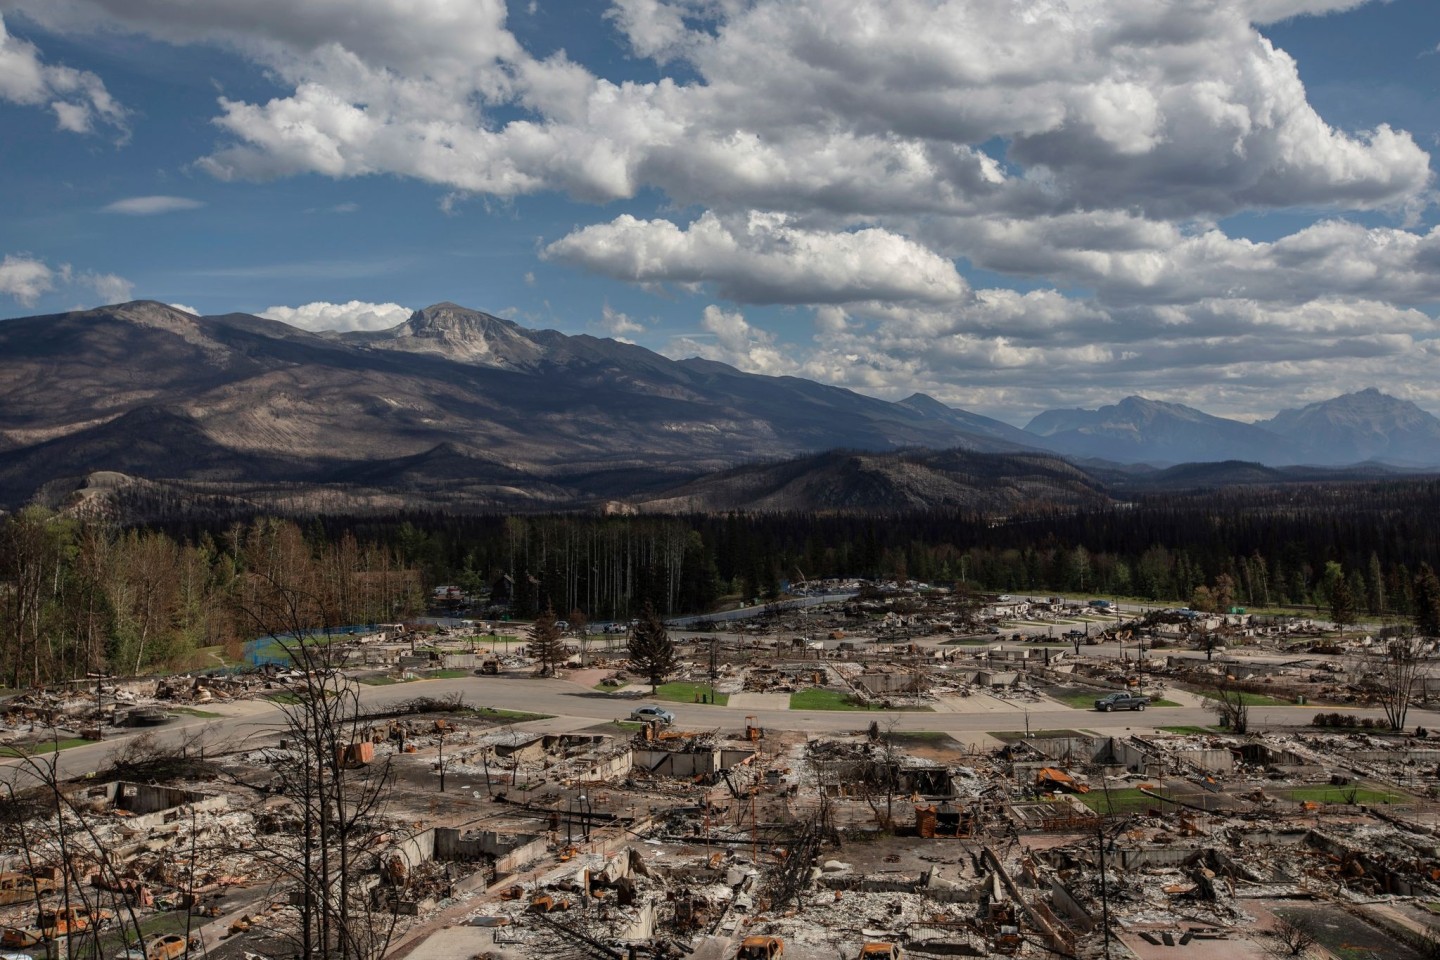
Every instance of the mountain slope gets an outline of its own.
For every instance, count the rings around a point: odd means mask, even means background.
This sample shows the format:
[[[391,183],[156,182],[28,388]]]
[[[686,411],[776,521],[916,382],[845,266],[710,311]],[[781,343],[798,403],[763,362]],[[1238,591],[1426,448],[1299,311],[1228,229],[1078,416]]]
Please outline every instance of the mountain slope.
[[[322,336],[244,314],[200,318],[157,303],[138,302],[76,313],[5,321],[0,331],[0,505],[15,506],[48,481],[110,470],[149,480],[378,485],[423,499],[439,495],[446,484],[528,504],[610,498],[741,462],[838,447],[885,450],[917,446],[1013,451],[1015,440],[966,432],[962,413],[946,418],[801,379],[758,376],[705,360],[674,361],[632,344],[527,328],[449,303],[424,309],[390,331]]]
[[[901,401],[897,405],[909,408],[925,419],[939,421],[976,436],[987,437],[1021,448],[1032,448],[1043,445],[1036,437],[1004,422],[948,406],[924,393],[916,393]]]
[[[1297,409],[1283,410],[1273,418],[1256,424],[1305,449],[1313,463],[1341,464],[1372,460],[1404,464],[1440,464],[1440,420],[1408,401],[1403,401],[1370,388]]]
[[[1097,410],[1049,410],[1035,417],[1024,430],[1054,451],[1074,456],[1101,458],[1121,462],[1177,463],[1199,461],[1246,460],[1274,465],[1300,463],[1304,455],[1297,445],[1261,427],[1210,415],[1190,407],[1132,396]]]
[[[989,514],[1005,514],[1043,508],[1097,507],[1110,502],[1098,481],[1062,459],[1041,454],[988,454],[953,450],[882,453],[832,451],[777,463],[741,467],[706,476],[675,489],[634,501],[641,512],[826,511],[859,513],[950,508]]]

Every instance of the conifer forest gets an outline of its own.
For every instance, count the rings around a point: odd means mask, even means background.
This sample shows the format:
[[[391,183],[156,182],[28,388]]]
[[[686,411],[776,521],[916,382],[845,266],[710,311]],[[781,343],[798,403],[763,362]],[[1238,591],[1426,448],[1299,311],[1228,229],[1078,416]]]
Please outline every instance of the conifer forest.
[[[634,617],[648,601],[663,615],[706,612],[724,597],[763,602],[797,581],[844,577],[962,584],[975,592],[1079,592],[1189,605],[1199,609],[1298,607],[1327,610],[1339,596],[1359,615],[1398,622],[1434,618],[1440,557],[1440,481],[1395,480],[1380,482],[1297,484],[1158,494],[1099,510],[1046,512],[1001,518],[936,511],[881,515],[740,513],[677,517],[572,515],[490,516],[419,513],[391,516],[228,519],[223,525],[189,519],[137,528],[72,518],[33,506],[0,521],[0,672],[11,687],[99,673],[131,675],[165,667],[202,668],[256,636],[245,616],[246,584],[287,546],[284,577],[309,584],[319,601],[309,615],[314,628],[396,620],[422,612],[432,587],[453,584],[469,596],[507,602],[512,616],[577,611],[592,621]]]

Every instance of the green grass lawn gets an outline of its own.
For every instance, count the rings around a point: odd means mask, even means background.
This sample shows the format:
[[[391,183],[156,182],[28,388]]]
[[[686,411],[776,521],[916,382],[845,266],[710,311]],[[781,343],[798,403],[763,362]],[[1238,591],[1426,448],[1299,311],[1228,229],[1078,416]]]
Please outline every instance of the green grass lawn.
[[[659,685],[654,696],[657,700],[682,703],[699,703],[701,697],[706,697],[710,695],[710,687],[708,683],[681,682],[672,682]],[[728,704],[728,694],[722,693],[714,693],[713,705],[723,706]]]
[[[1163,726],[1155,728],[1160,731],[1181,735],[1202,735],[1222,732],[1222,728],[1211,726],[1188,726],[1183,725],[1179,726]]]
[[[488,646],[492,651],[501,650],[508,652],[511,645],[525,642],[525,639],[513,634],[502,634],[498,635],[481,635],[475,639],[476,644]]]
[[[209,645],[196,648],[193,654],[193,661],[197,669],[214,668],[217,664],[225,666],[234,666],[240,663],[227,656],[223,645]]]
[[[789,708],[793,710],[866,711],[884,711],[880,705],[866,705],[855,700],[851,693],[820,688],[791,693]],[[890,711],[923,712],[934,712],[931,707],[892,707]]]
[[[190,707],[173,707],[168,712],[187,715],[202,718],[216,718],[223,715],[219,713]]]
[[[1308,785],[1284,789],[1277,792],[1279,796],[1298,802],[1304,801],[1331,804],[1346,804],[1352,802],[1351,797],[1353,792],[1353,802],[1357,804],[1376,805],[1391,803],[1406,803],[1413,800],[1413,796],[1398,790],[1387,790],[1370,786],[1356,785],[1337,786],[1333,785]]]
[[[357,678],[357,682],[367,685],[381,686],[386,685],[391,685],[407,681],[402,681],[396,678],[384,675],[374,675],[365,677]]]
[[[1121,815],[1133,813],[1142,813],[1150,809],[1162,809],[1172,806],[1143,793],[1137,788],[1128,788],[1112,789],[1107,792],[1099,788],[1093,788],[1090,792],[1079,796],[1082,803],[1101,815]]]
[[[13,758],[28,756],[41,755],[85,745],[94,742],[83,738],[67,738],[67,739],[43,741],[25,746],[8,746],[0,747],[0,757]]]
[[[1240,696],[1242,704],[1249,706],[1288,706],[1293,705],[1291,701],[1262,694],[1241,691]],[[1196,694],[1207,699],[1218,700],[1218,694],[1212,690],[1194,690]]]
[[[448,668],[439,670],[427,671],[424,676],[428,679],[457,679],[471,676],[470,670],[459,668]]]

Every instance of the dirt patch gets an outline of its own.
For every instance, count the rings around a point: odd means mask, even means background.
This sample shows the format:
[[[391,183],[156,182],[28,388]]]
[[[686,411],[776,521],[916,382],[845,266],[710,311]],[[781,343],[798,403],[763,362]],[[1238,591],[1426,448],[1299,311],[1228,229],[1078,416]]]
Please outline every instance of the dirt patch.
[[[604,678],[614,674],[614,668],[592,668],[572,669],[565,674],[564,679],[591,691]]]

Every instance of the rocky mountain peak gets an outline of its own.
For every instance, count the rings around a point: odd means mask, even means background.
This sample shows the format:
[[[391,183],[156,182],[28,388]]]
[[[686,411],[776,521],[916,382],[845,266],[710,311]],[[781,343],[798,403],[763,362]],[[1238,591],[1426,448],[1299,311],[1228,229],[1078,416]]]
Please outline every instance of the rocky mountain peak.
[[[544,356],[544,348],[535,342],[527,331],[510,321],[448,302],[442,302],[417,311],[405,322],[368,341],[370,347],[441,355],[452,360],[498,367],[527,369],[534,366]]]

